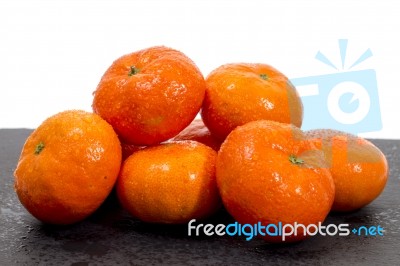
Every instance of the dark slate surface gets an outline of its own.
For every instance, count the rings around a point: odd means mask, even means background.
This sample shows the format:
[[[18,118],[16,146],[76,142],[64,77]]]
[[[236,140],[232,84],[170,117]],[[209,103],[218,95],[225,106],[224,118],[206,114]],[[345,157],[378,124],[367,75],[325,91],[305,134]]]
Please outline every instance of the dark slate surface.
[[[268,244],[258,239],[247,242],[242,237],[187,237],[187,226],[161,226],[145,224],[133,219],[120,208],[116,200],[111,196],[97,212],[86,220],[78,224],[66,227],[60,227],[45,225],[29,215],[19,202],[13,189],[13,174],[23,143],[32,130],[20,129],[0,129],[0,265],[156,265],[160,264],[179,265],[276,265],[284,264],[301,265],[400,265],[400,192],[399,188],[400,174],[400,140],[372,140],[376,145],[381,148],[388,158],[390,169],[390,178],[383,194],[373,203],[359,211],[348,214],[331,214],[325,223],[349,223],[351,228],[363,225],[381,225],[385,230],[384,236],[357,236],[352,234],[346,237],[330,237],[316,236],[297,244],[276,245]],[[229,223],[232,219],[222,211],[208,221],[211,223]]]

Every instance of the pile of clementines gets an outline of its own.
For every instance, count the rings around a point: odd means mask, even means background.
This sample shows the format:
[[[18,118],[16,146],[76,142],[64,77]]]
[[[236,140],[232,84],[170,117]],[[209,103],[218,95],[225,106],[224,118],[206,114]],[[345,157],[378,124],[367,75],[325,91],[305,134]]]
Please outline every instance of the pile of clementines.
[[[48,224],[70,224],[83,220],[99,208],[114,187],[121,204],[135,218],[152,223],[186,223],[193,219],[205,219],[223,207],[240,223],[285,224],[300,223],[306,225],[322,223],[331,211],[354,211],[370,203],[383,191],[388,177],[388,164],[382,152],[369,141],[347,133],[326,129],[304,132],[300,129],[303,117],[303,106],[297,91],[285,75],[267,64],[232,63],[220,66],[205,78],[194,63],[182,52],[166,47],[152,47],[119,57],[104,73],[94,93],[93,113],[76,110],[64,111],[45,120],[26,140],[15,173],[15,189],[20,201],[33,216]],[[286,241],[298,241],[308,236],[300,232],[295,236],[290,236]],[[280,238],[265,236],[266,241],[280,241]],[[201,119],[195,117],[200,113]]]

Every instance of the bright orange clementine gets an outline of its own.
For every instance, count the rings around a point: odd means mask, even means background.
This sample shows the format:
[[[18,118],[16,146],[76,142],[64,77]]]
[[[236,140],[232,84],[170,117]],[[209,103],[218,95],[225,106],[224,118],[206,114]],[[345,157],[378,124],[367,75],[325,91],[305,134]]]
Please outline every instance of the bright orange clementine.
[[[93,110],[111,124],[124,142],[136,145],[153,145],[169,139],[189,125],[199,111],[205,94],[205,81],[199,69],[186,55],[179,51],[166,47],[160,46],[145,49],[123,56],[114,61],[104,74],[94,93]]]
[[[207,88],[201,114],[204,122],[211,132],[215,136],[222,140],[236,127],[251,121],[260,120],[272,120],[287,123],[291,123],[299,127],[301,126],[303,115],[303,108],[301,100],[295,88],[290,82],[286,76],[274,68],[265,64],[231,63],[219,67],[211,72],[206,79]]]
[[[277,224],[281,222],[283,226],[287,224],[294,225],[295,222],[306,226],[324,221],[330,210],[334,197],[334,183],[331,175],[325,164],[323,153],[316,147],[312,141],[308,141],[301,130],[290,124],[264,120],[260,120],[248,123],[233,130],[223,143],[218,153],[217,166],[217,182],[224,206],[231,215],[241,224],[256,224],[260,221],[262,225]],[[290,242],[302,240],[307,237],[307,233],[301,226],[296,235],[287,236],[285,241]],[[267,235],[262,237],[271,242],[279,242],[283,239],[278,236],[271,236]]]
[[[91,214],[99,207],[109,194],[112,189],[117,178],[121,163],[121,148],[117,135],[109,124],[96,114],[73,110],[59,113],[47,119],[29,136],[24,145],[15,173],[15,189],[19,199],[26,209],[34,216],[45,223],[58,224],[71,224],[82,220]]]
[[[328,129],[321,129],[319,130],[312,130],[307,133],[308,138],[320,141],[322,141],[322,149],[330,165],[330,170],[334,180],[336,189],[335,198],[332,208],[333,211],[353,211],[368,205],[382,193],[388,178],[388,166],[387,161],[383,153],[374,144],[367,140],[344,132]]]
[[[146,222],[159,223],[169,223],[176,224],[185,223],[192,219],[202,219],[214,213],[220,206],[220,200],[215,178],[215,166],[217,153],[209,147],[194,141],[183,141],[179,142],[171,142],[143,149],[132,154],[123,164],[117,183],[117,194],[123,207],[134,216]]]
[[[201,119],[196,119],[192,121],[192,123],[171,140],[177,141],[182,140],[192,140],[197,141],[206,145],[214,149],[214,150],[218,151],[221,144],[221,141],[220,141],[212,135]]]

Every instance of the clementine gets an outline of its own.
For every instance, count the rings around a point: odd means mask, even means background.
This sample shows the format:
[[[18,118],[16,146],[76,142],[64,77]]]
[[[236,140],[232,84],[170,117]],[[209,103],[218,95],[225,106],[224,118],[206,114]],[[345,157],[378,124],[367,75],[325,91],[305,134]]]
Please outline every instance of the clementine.
[[[217,153],[209,147],[194,141],[181,141],[179,142],[171,142],[143,149],[132,154],[123,164],[116,186],[118,196],[123,207],[134,216],[146,222],[159,223],[185,223],[192,219],[201,219],[213,214],[221,205],[215,178],[215,166]]]
[[[82,111],[74,110],[59,113],[45,120],[26,140],[15,172],[15,189],[19,199],[25,208],[36,218],[46,223],[57,224],[71,224],[82,220],[91,214],[99,207],[109,194],[117,178],[121,162],[121,147],[117,136],[112,127],[98,115]]]
[[[204,122],[211,132],[215,136],[222,140],[236,127],[255,120],[272,120],[287,123],[291,123],[299,127],[302,125],[303,107],[299,96],[295,88],[290,82],[286,76],[274,68],[265,64],[232,63],[221,66],[214,70],[207,76],[206,81],[207,87],[206,94],[201,113]]]
[[[194,63],[183,53],[173,49],[161,46],[153,47],[122,56],[113,62],[104,74],[99,83],[95,92],[92,106],[94,111],[111,124],[124,142],[137,145],[154,145],[175,136],[191,122],[199,111],[205,94],[205,81],[200,71]]]
[[[353,211],[363,207],[370,203],[382,193],[388,178],[388,166],[387,161],[383,153],[374,144],[367,140],[341,131],[326,129],[321,129],[317,130],[312,130],[307,132],[307,137],[321,142],[323,151],[330,165],[330,170],[335,183],[336,194],[332,208],[333,211]]]
[[[212,135],[201,119],[196,119],[188,126],[176,136],[171,140],[177,141],[182,140],[192,140],[197,141],[206,145],[212,148],[217,151],[218,151],[221,144],[221,141],[220,141]]]
[[[231,132],[222,145],[218,154],[216,175],[217,182],[224,206],[227,210],[240,224],[255,224],[259,222],[266,226],[270,224],[278,225],[281,221],[283,226],[297,222],[307,227],[308,225],[322,223],[328,214],[334,199],[334,184],[331,174],[326,167],[323,154],[317,148],[312,141],[308,141],[301,130],[290,124],[264,120],[250,122],[237,128]],[[299,241],[308,236],[308,231],[300,227],[295,235],[286,236],[285,241]],[[266,234],[263,238],[272,242],[281,242],[282,238]]]

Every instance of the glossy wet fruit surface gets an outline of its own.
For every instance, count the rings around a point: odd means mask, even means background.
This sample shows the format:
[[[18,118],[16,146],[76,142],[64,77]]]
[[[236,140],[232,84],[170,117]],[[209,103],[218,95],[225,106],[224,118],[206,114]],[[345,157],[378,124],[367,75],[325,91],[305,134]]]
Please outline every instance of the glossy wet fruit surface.
[[[117,178],[121,162],[121,148],[117,135],[109,124],[96,114],[73,110],[59,113],[47,119],[28,137],[22,151],[15,173],[15,189],[19,199],[28,211],[38,219],[46,223],[57,224],[70,224],[82,220],[94,212],[103,202],[109,194],[113,187]]]
[[[217,182],[224,205],[228,212],[240,223],[256,224],[260,221],[263,225],[272,224],[289,224],[300,223],[306,226],[324,221],[330,210],[334,197],[334,185],[332,177],[326,166],[323,155],[312,142],[306,140],[302,131],[292,125],[270,121],[262,120],[248,123],[233,130],[221,146],[218,156],[217,165]],[[292,235],[284,241],[296,241],[304,239],[304,233],[301,229],[297,236]],[[283,241],[278,237],[267,236],[263,237],[268,241],[277,242]]]
[[[174,136],[189,125],[199,111],[205,94],[205,82],[202,74],[194,63],[184,54],[176,50],[161,46],[149,48],[125,55],[114,61],[104,74],[99,83],[95,92],[92,106],[94,111],[111,124],[124,142],[137,145],[153,145],[165,141]]]
[[[147,222],[158,223],[185,223],[193,219],[200,219],[205,218],[217,211],[221,205],[215,178],[215,166],[217,153],[213,149],[195,141],[181,141],[162,144],[144,149],[133,153],[123,164],[117,184],[117,194],[123,206],[135,217]]]
[[[371,142],[362,138],[341,131],[326,129],[312,130],[306,133],[309,138],[320,141],[332,174],[335,184],[336,190],[335,199],[332,208],[333,211],[353,211],[363,207],[370,203],[381,194],[386,184],[388,177],[388,165],[384,154]]]
[[[260,120],[272,120],[287,123],[291,123],[299,127],[301,126],[303,117],[303,107],[299,96],[295,88],[290,82],[286,76],[271,66],[265,64],[233,63],[220,66],[211,72],[206,78],[207,88],[201,114],[205,124],[215,136],[222,140],[236,127],[251,121]]]

